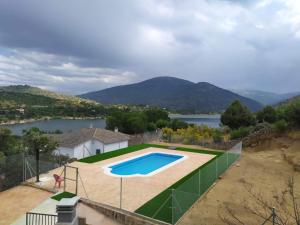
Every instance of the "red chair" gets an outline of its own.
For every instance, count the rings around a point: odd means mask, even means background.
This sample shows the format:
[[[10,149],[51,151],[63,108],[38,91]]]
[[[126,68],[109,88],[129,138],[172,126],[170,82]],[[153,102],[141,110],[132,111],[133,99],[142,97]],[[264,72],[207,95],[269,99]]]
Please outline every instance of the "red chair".
[[[55,188],[58,183],[58,188],[62,187],[61,186],[61,182],[65,181],[64,180],[62,177],[56,174],[53,175],[53,176],[55,180]]]

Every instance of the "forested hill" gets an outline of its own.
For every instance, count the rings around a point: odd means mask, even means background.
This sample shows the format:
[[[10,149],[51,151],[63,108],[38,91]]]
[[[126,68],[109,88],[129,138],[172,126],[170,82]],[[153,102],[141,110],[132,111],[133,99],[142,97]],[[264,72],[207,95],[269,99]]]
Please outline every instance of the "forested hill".
[[[0,86],[0,92],[5,93],[3,92],[15,93],[19,93],[30,94],[36,96],[41,96],[48,97],[54,99],[62,100],[70,103],[71,102],[75,103],[82,102],[92,102],[75,96],[70,95],[66,95],[50,91],[36,87],[31,86],[27,85],[11,85],[9,86]]]
[[[79,96],[81,97],[93,100],[105,104],[125,104],[146,105],[163,107],[173,111],[188,113],[197,113],[220,112],[224,110],[235,100],[239,100],[252,110],[255,111],[261,108],[261,104],[251,99],[241,96],[230,91],[226,90],[205,82],[194,83],[189,81],[172,77],[158,77],[138,83],[114,87],[99,91],[87,93]]]
[[[5,122],[13,120],[31,119],[45,117],[96,117],[106,115],[108,108],[98,103],[76,97],[59,94],[38,88],[25,85],[19,85],[15,86],[0,87],[0,122]]]

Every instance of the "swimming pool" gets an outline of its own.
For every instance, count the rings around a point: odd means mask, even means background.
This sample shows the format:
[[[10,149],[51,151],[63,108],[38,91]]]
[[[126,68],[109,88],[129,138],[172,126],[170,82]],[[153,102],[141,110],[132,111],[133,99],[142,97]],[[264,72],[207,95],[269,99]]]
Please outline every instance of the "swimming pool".
[[[169,154],[161,152],[151,152],[141,155],[137,156],[105,166],[104,169],[108,175],[127,177],[130,176],[150,176],[162,171],[162,170],[166,169],[183,160],[187,157],[179,154]]]

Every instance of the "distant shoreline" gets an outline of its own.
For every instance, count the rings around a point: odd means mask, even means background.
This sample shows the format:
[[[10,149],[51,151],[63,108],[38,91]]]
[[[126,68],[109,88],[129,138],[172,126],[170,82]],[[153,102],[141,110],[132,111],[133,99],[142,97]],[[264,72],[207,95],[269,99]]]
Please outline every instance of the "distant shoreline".
[[[180,118],[191,119],[204,118],[219,119],[221,116],[221,114],[185,114],[187,115],[183,114],[174,114],[170,113],[169,116],[172,119]]]
[[[42,121],[55,120],[55,119],[70,120],[79,120],[96,119],[106,119],[103,117],[42,117],[44,118],[35,119],[31,119],[17,120],[13,120],[6,122],[2,122],[1,121],[0,126],[11,125],[25,124],[30,123]]]

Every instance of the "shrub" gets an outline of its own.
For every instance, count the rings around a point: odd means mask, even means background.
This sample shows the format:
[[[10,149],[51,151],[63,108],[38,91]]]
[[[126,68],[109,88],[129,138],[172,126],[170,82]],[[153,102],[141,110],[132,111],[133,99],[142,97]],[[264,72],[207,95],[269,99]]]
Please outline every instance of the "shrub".
[[[238,129],[232,130],[230,134],[230,138],[233,140],[234,139],[239,139],[245,137],[250,133],[251,127],[241,127]]]
[[[258,121],[259,122],[263,122],[274,123],[277,119],[277,113],[275,109],[271,106],[267,106],[261,110],[259,112],[258,111],[256,116]]]
[[[288,126],[288,123],[284,120],[280,120],[274,123],[274,128],[275,132],[279,133],[283,133],[287,130]]]
[[[161,128],[160,129],[167,127],[169,125],[169,121],[161,119],[159,119],[156,123],[157,128]]]
[[[157,128],[155,123],[150,122],[149,124],[148,122],[147,129],[149,131],[155,131]]]
[[[222,115],[221,117],[221,121],[223,125],[227,125],[228,126],[232,129],[237,129],[241,127],[245,127],[250,126],[255,124],[255,118],[254,116],[248,108],[240,103],[239,101],[234,101],[226,110]]]
[[[177,119],[173,119],[173,121],[172,119],[168,126],[174,130],[180,129],[184,129],[188,127],[188,124],[185,122]]]
[[[223,141],[223,136],[220,130],[215,130],[212,136],[214,142],[215,142],[219,143]]]

